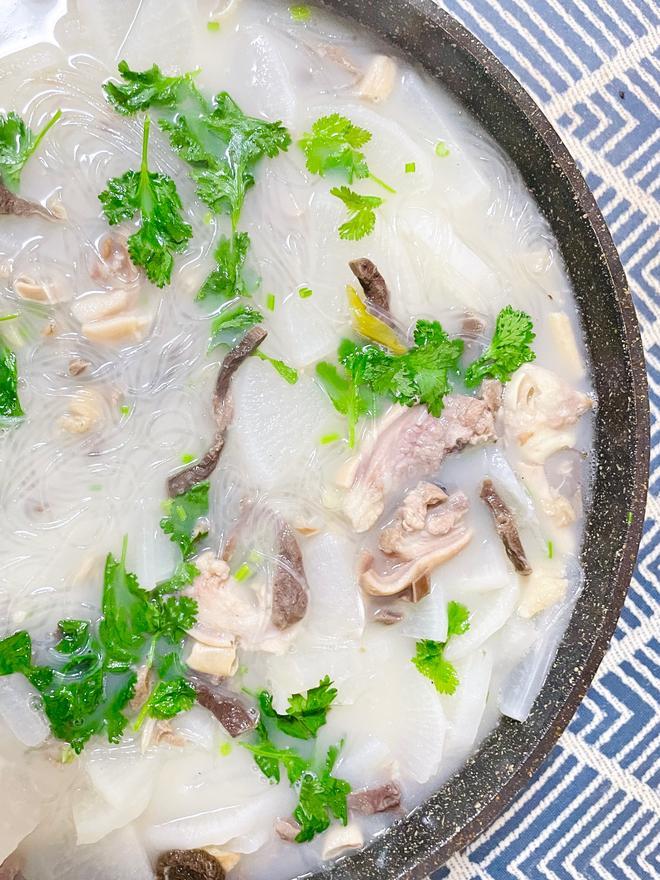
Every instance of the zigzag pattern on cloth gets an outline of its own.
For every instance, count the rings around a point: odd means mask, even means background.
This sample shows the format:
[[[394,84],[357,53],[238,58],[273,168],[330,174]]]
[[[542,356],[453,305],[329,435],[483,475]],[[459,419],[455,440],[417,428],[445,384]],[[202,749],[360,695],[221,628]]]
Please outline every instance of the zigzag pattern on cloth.
[[[620,253],[638,311],[647,358],[651,405],[651,473],[649,498],[637,568],[616,635],[588,695],[551,756],[509,810],[473,845],[433,875],[433,880],[649,880],[660,876],[660,641],[658,637],[660,542],[660,89],[660,8],[650,0],[435,0],[483,41],[527,88],[559,132],[580,167],[601,208]]]

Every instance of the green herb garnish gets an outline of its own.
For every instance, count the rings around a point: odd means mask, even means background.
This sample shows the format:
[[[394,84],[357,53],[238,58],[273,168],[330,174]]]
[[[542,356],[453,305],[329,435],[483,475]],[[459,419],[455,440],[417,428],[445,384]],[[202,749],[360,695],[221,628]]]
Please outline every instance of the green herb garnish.
[[[310,689],[304,694],[294,694],[289,697],[289,704],[285,714],[278,714],[272,706],[272,695],[267,691],[263,690],[257,696],[258,701],[261,712],[265,717],[274,719],[279,730],[291,737],[307,740],[315,737],[320,727],[326,723],[328,711],[337,695],[337,690],[333,687],[331,679],[327,676],[320,681],[318,686]]]
[[[348,342],[343,343],[339,350],[339,358],[357,387],[365,385],[376,394],[385,396],[394,402],[409,406],[425,404],[432,415],[438,417],[442,413],[444,396],[452,390],[448,374],[458,371],[458,362],[462,353],[464,344],[461,339],[450,339],[438,321],[419,320],[413,333],[415,345],[402,355],[394,355],[379,347],[369,344],[360,347]]]
[[[302,4],[297,4],[289,7],[289,12],[292,20],[301,22],[308,21],[311,17],[311,10],[309,6]]]
[[[279,748],[271,742],[265,726],[261,720],[255,731],[258,737],[258,743],[253,745],[242,742],[241,745],[252,753],[255,761],[266,777],[280,783],[280,763],[284,766],[289,781],[292,785],[299,781],[303,773],[311,767],[310,763],[291,748]]]
[[[493,378],[505,382],[523,364],[534,360],[536,356],[530,346],[535,338],[532,321],[525,312],[514,310],[510,305],[501,310],[496,320],[495,330],[490,344],[483,354],[466,369],[465,382],[469,388],[477,387],[485,378]]]
[[[365,156],[361,149],[371,140],[372,134],[365,129],[353,124],[348,118],[336,113],[317,119],[312,125],[312,130],[301,138],[299,145],[306,157],[306,167],[311,173],[324,176],[330,172],[338,172],[345,175],[348,183],[353,183],[354,178],[360,179],[369,178],[390,192],[396,191],[370,172]]]
[[[123,83],[108,81],[102,85],[107,99],[117,111],[127,116],[153,107],[163,109],[175,109],[179,102],[194,95],[196,91],[193,80],[193,75],[189,73],[183,75],[165,76],[155,63],[150,69],[140,72],[131,70],[126,61],[120,61],[118,67]]]
[[[238,306],[224,311],[214,319],[211,325],[211,340],[208,347],[211,349],[223,344],[233,344],[245,331],[263,320],[263,315],[256,308],[249,306]]]
[[[469,621],[469,611],[464,605],[451,600],[448,604],[448,630],[447,639],[443,642],[428,639],[416,641],[416,655],[412,658],[412,662],[421,673],[432,681],[439,693],[446,694],[454,694],[459,683],[455,667],[444,656],[444,651],[450,639],[467,632],[470,626]]]
[[[268,293],[266,297],[266,307],[269,311],[273,312],[275,310],[276,302],[275,295],[272,293]]]
[[[195,551],[196,543],[208,533],[203,526],[200,530],[200,523],[208,514],[209,503],[208,499],[209,491],[209,484],[207,480],[193,486],[185,492],[165,502],[164,507],[165,515],[160,522],[161,530],[170,536],[171,541],[178,544],[181,550],[184,560],[189,558]]]
[[[128,250],[133,263],[144,268],[148,279],[159,287],[169,284],[174,263],[173,255],[183,251],[192,235],[192,227],[183,220],[181,202],[174,181],[165,174],[150,172],[148,165],[148,143],[150,122],[147,116],[144,125],[141,166],[140,171],[127,171],[122,176],[110,179],[106,190],[98,195],[110,226],[139,214],[141,227],[127,239]]]
[[[405,173],[415,173],[416,169],[416,163],[414,162],[407,162],[404,167]]]
[[[24,414],[18,394],[18,371],[16,354],[0,338],[0,418],[21,418]]]
[[[447,157],[451,153],[446,143],[442,141],[438,141],[435,147],[435,152],[438,157],[443,158]]]
[[[271,364],[272,367],[290,384],[295,384],[299,380],[298,371],[281,360],[268,356],[259,349],[257,349],[252,353],[258,358]]]
[[[210,32],[220,32],[220,22],[212,20],[207,22],[207,30]]]
[[[229,238],[223,235],[219,241],[214,254],[216,267],[205,280],[197,295],[199,301],[213,296],[223,302],[238,296],[244,296],[248,294],[248,287],[243,275],[243,268],[250,243],[248,233],[235,233]]]
[[[35,135],[16,112],[11,111],[6,115],[0,113],[0,179],[9,189],[18,190],[22,171],[28,159],[32,156],[47,133],[62,115],[62,111],[58,109],[40,131]]]
[[[300,287],[298,293],[300,298],[303,299],[309,298],[313,295],[313,291],[308,287]]]
[[[344,203],[349,213],[349,220],[340,225],[339,230],[340,238],[347,240],[358,240],[370,234],[374,229],[376,220],[375,209],[383,203],[383,199],[373,196],[361,195],[345,186],[340,187],[334,187],[329,191]]]
[[[552,541],[548,539],[547,544],[547,555],[549,559],[552,559],[554,555],[554,546]]]
[[[299,795],[299,802],[293,814],[301,829],[295,839],[299,844],[311,840],[317,835],[323,832],[329,827],[332,815],[346,826],[348,819],[348,809],[347,798],[351,791],[351,786],[347,781],[336,778],[332,774],[341,746],[331,746],[328,750],[324,767],[320,773],[316,774],[308,770],[302,774]]]
[[[196,692],[190,683],[182,677],[178,677],[169,681],[162,681],[156,686],[143,706],[136,720],[134,727],[138,731],[147,715],[158,719],[170,719],[182,712],[191,710],[196,700]]]

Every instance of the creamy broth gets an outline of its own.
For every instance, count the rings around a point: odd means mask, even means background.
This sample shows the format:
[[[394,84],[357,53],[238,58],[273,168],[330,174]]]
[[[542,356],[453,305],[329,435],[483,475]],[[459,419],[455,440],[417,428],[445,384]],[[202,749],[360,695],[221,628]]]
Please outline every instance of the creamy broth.
[[[196,544],[193,561],[233,548],[229,563],[236,592],[258,618],[282,566],[277,523],[287,523],[302,556],[309,605],[301,621],[273,632],[260,620],[233,639],[235,662],[225,686],[249,707],[264,687],[284,714],[289,696],[315,687],[328,675],[338,690],[325,722],[308,742],[272,730],[273,742],[322,763],[330,746],[343,742],[333,773],[358,791],[393,783],[401,794],[398,807],[369,815],[351,809],[346,829],[333,817],[329,829],[305,844],[281,840],[275,825],[297,809],[299,783],[268,781],[241,742],[254,743],[252,732],[234,739],[202,704],[175,716],[160,743],[135,729],[135,710],[119,743],[95,734],[78,756],[52,735],[37,692],[19,672],[0,678],[0,776],[11,813],[0,824],[0,861],[19,864],[23,880],[148,880],[164,850],[211,848],[231,878],[285,880],[367,843],[456,772],[503,713],[523,722],[547,672],[581,584],[579,550],[592,461],[591,384],[570,284],[550,228],[507,159],[462,109],[418,68],[352,25],[314,7],[308,20],[266,0],[73,0],[26,4],[0,21],[0,108],[19,113],[36,132],[60,108],[62,114],[23,169],[19,195],[45,206],[56,216],[0,216],[0,319],[0,336],[16,354],[23,417],[5,424],[0,434],[0,636],[29,631],[36,663],[51,664],[59,619],[98,621],[107,553],[119,558],[127,535],[126,564],[146,590],[170,577],[181,557],[178,548],[159,527],[169,477],[206,453],[217,429],[212,403],[217,373],[228,347],[208,348],[211,320],[228,307],[194,297],[214,265],[214,249],[230,223],[199,200],[187,165],[173,152],[152,108],[149,167],[174,179],[193,236],[174,260],[171,283],[159,290],[130,261],[110,270],[101,258],[110,229],[97,198],[110,179],[140,165],[144,114],[121,116],[106,99],[102,87],[124,58],[135,71],[158,64],[166,74],[198,70],[194,83],[207,98],[226,90],[248,115],[283,123],[293,137],[289,149],[257,163],[238,226],[251,236],[245,274],[268,335],[260,350],[299,373],[293,385],[265,360],[249,356],[233,375],[227,440],[210,480],[208,534]],[[347,516],[347,498],[365,486],[345,478],[353,460],[364,464],[384,440],[383,419],[429,417],[425,406],[399,410],[386,401],[357,421],[354,449],[349,448],[346,416],[335,409],[315,370],[319,360],[335,364],[341,339],[361,340],[353,327],[345,286],[360,288],[347,263],[363,256],[374,262],[389,287],[391,322],[408,347],[417,320],[439,321],[451,337],[465,336],[463,367],[480,356],[504,307],[525,311],[533,320],[535,358],[505,382],[502,401],[483,411],[493,430],[457,443],[439,462],[398,475],[368,523]],[[429,594],[415,602],[366,594],[362,551],[384,563],[378,540],[421,479],[468,503],[449,530],[470,529],[468,545],[427,572]],[[356,242],[338,237],[347,210],[329,191],[346,179],[309,173],[298,142],[318,118],[337,112],[373,134],[363,149],[373,172],[396,193],[365,177],[350,187],[381,199],[373,233]],[[479,491],[489,477],[514,520],[532,575],[515,570]],[[421,639],[441,643],[459,681],[453,693],[442,693],[410,662]],[[115,317],[128,318],[112,340],[94,319],[97,303],[116,297]],[[469,609],[469,630],[448,639],[448,603]],[[363,78],[379,53],[392,60],[374,85]],[[482,399],[454,376],[452,395]]]

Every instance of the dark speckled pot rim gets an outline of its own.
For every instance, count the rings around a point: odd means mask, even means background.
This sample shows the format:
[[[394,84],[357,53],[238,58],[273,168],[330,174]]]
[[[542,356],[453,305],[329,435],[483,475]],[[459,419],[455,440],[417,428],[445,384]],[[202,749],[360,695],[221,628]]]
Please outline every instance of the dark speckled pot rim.
[[[422,878],[477,838],[512,803],[551,750],[579,706],[601,662],[617,624],[631,578],[642,533],[648,479],[649,411],[644,356],[635,310],[618,254],[596,202],[561,139],[527,92],[485,46],[431,0],[324,0],[324,5],[355,20],[430,72],[479,122],[515,163],[555,234],[573,286],[585,336],[598,403],[595,421],[596,469],[581,558],[585,569],[585,584],[543,688],[524,724],[503,718],[462,769],[419,807],[377,837],[370,845],[313,875],[341,880],[360,878]]]

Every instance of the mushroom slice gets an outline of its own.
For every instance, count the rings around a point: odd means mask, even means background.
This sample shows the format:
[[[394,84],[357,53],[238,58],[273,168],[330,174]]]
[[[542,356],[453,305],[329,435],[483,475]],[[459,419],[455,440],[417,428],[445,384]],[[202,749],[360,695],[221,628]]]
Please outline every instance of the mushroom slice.
[[[379,103],[388,98],[394,89],[397,73],[397,65],[391,57],[377,53],[372,59],[362,79],[358,85],[358,94],[362,97],[375,103]]]
[[[274,626],[280,630],[284,630],[303,619],[307,610],[308,602],[308,587],[304,569],[301,551],[293,529],[284,520],[278,520],[278,535],[277,533],[279,563],[273,576],[272,595],[272,608],[271,619]]]
[[[565,597],[567,589],[567,579],[541,571],[533,572],[526,580],[522,598],[518,606],[518,614],[524,618],[530,618],[561,601]]]
[[[400,594],[412,588],[412,600],[418,599],[425,595],[424,586],[428,575],[433,569],[457,555],[472,539],[472,531],[463,523],[463,518],[468,509],[468,499],[461,491],[448,496],[441,488],[428,483],[420,483],[407,497],[391,525],[384,529],[379,540],[380,549],[396,564],[387,571],[379,572],[371,563],[359,576],[361,586],[368,594],[376,596],[391,596]],[[419,512],[420,506],[425,510],[423,516]]]
[[[242,700],[237,695],[223,689],[220,685],[214,684],[209,680],[204,680],[200,677],[191,676],[190,681],[196,692],[198,702],[215,716],[230,736],[235,737],[254,729],[259,721],[259,714],[256,708],[246,706]]]
[[[401,802],[401,790],[398,784],[393,781],[374,788],[367,788],[351,792],[348,796],[348,806],[351,811],[365,815],[370,815],[395,809],[399,807]]]
[[[191,850],[171,850],[161,854],[156,862],[156,880],[224,880],[225,872],[219,861],[203,849],[193,849]]]
[[[193,486],[209,477],[216,467],[225,442],[224,435],[231,420],[232,412],[230,393],[231,380],[238,367],[257,349],[267,336],[267,332],[260,327],[254,327],[247,332],[243,338],[225,357],[221,365],[216,381],[213,400],[213,409],[216,422],[216,433],[214,441],[205,455],[197,462],[178,472],[169,478],[167,484],[170,498],[182,494]]]
[[[363,532],[372,527],[384,510],[386,496],[417,475],[437,471],[446,455],[472,445],[496,440],[493,410],[487,400],[460,395],[450,395],[445,398],[444,408],[440,418],[433,417],[424,406],[407,408],[395,406],[381,419],[371,440],[364,443],[362,451],[341,474],[341,481],[349,490],[344,499],[343,509],[356,531]]]
[[[516,571],[523,575],[529,575],[532,571],[524,550],[513,514],[494,487],[492,480],[486,478],[481,485],[480,496],[491,512],[497,533],[503,544],[506,552]]]
[[[323,840],[322,858],[325,860],[334,859],[342,853],[354,849],[360,849],[364,843],[364,836],[359,826],[355,823],[348,823],[345,827],[340,825],[332,826],[325,834]]]
[[[238,667],[238,660],[235,645],[231,644],[224,646],[211,646],[195,641],[185,662],[193,670],[220,678],[230,677],[235,674]]]

